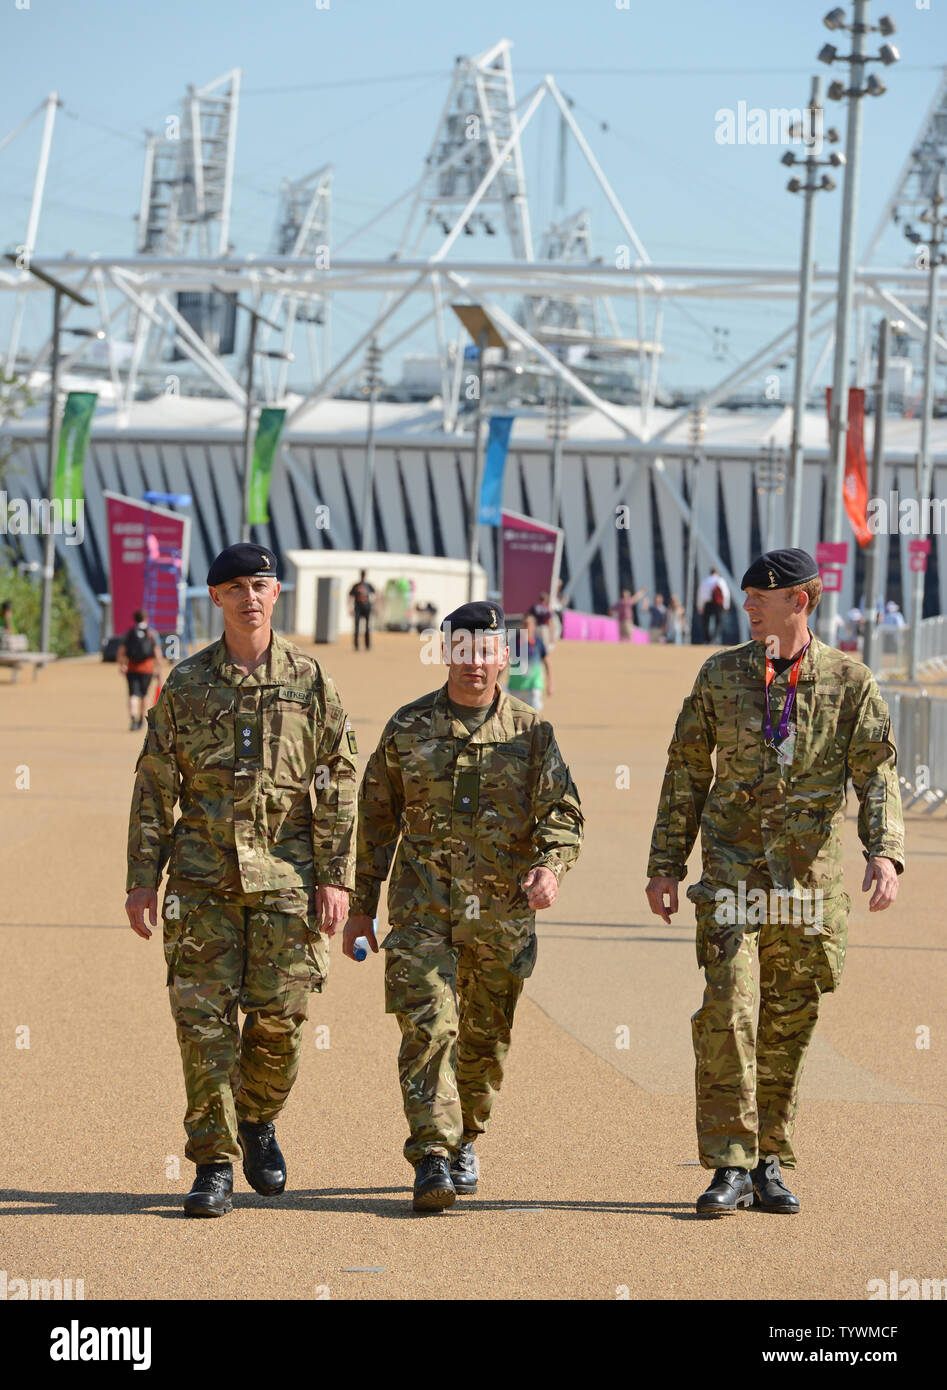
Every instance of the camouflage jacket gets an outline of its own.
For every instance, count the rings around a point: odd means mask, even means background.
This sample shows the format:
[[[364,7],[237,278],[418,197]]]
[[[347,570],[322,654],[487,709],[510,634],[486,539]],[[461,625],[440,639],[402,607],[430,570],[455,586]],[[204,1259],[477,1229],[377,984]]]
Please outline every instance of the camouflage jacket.
[[[577,860],[583,835],[583,821],[578,794],[558,748],[551,725],[528,706],[500,689],[492,715],[472,735],[451,713],[444,686],[395,712],[367,764],[360,789],[356,884],[351,910],[375,916],[381,888],[397,852],[387,898],[391,928],[429,924],[444,925],[454,942],[477,940],[478,927],[534,919],[520,881],[533,866],[549,867],[560,877]]]
[[[128,887],[156,887],[167,863],[169,886],[201,884],[224,892],[251,893],[328,884],[351,888],[353,881],[357,769],[355,740],[335,686],[318,662],[274,633],[267,661],[247,676],[229,661],[223,638],[172,669],[148,718],[148,732],[137,765],[128,836]],[[174,823],[174,805],[180,800],[180,818]],[[315,808],[309,790],[314,781]]]
[[[859,799],[858,831],[866,856],[886,856],[903,872],[904,834],[896,758],[888,710],[869,668],[813,637],[800,667],[795,706],[796,737],[792,763],[781,765],[776,749],[765,746],[765,646],[758,640],[719,652],[704,663],[675,726],[651,844],[648,874],[681,880],[699,829],[702,846],[702,879],[687,892],[692,901],[712,900],[716,886],[797,889],[821,889],[826,899],[842,891],[842,853],[840,837],[849,778]],[[776,676],[770,689],[771,719],[777,727],[789,688],[789,670]]]

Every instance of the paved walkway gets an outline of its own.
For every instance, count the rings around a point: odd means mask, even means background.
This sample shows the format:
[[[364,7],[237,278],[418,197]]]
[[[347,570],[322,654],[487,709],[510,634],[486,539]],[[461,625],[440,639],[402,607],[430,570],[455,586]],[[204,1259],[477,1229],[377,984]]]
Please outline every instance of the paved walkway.
[[[716,1224],[693,1219],[693,1201],[707,1179],[695,1162],[689,1017],[701,997],[688,902],[671,928],[648,913],[643,891],[650,828],[674,716],[706,649],[570,645],[553,653],[557,693],[547,706],[582,795],[588,830],[586,849],[553,911],[542,915],[539,963],[518,1014],[507,1080],[481,1151],[481,1194],[432,1219],[411,1213],[395,1061],[398,1027],[383,1011],[380,959],[356,966],[334,951],[328,993],[313,997],[302,1073],[278,1129],[291,1176],[283,1198],[258,1198],[238,1173],[235,1212],[220,1222],[186,1222],[180,1209],[193,1172],[183,1157],[183,1082],[165,991],[160,936],[143,943],[124,925],[124,852],[131,777],[141,738],[128,731],[117,668],[94,661],[51,666],[36,685],[0,682],[0,937],[5,965],[0,982],[0,1075],[7,1121],[0,1130],[0,1266],[10,1278],[82,1277],[87,1297],[440,1298],[865,1298],[870,1278],[944,1278],[944,1007],[947,955],[943,932],[947,833],[943,820],[910,820],[902,896],[889,913],[870,917],[859,889],[863,864],[851,816],[846,827],[846,871],[854,908],[843,989],[826,1001],[805,1077],[797,1138],[802,1215],[790,1221],[750,1211]],[[381,634],[371,655],[321,647],[367,753],[394,707],[437,684],[441,672],[419,665],[416,637]],[[630,769],[630,790],[615,785],[623,765]],[[922,1028],[931,1028],[930,1048],[916,1046]]]

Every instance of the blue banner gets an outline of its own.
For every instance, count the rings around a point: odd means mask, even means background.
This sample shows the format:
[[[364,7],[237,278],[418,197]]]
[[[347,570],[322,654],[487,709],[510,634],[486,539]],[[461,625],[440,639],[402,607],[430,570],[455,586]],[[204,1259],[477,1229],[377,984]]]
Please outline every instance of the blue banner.
[[[501,526],[501,515],[504,472],[510,437],[514,416],[491,416],[486,453],[485,467],[481,490],[479,520],[482,525]]]

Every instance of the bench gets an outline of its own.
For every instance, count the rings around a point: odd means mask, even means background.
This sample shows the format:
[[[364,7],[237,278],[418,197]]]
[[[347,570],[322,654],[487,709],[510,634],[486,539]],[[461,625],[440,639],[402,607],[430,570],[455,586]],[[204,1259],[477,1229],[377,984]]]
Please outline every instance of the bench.
[[[17,683],[20,668],[26,666],[32,666],[34,682],[36,680],[41,667],[57,659],[55,653],[45,652],[16,651],[0,650],[0,665],[10,667],[12,671],[13,683]]]

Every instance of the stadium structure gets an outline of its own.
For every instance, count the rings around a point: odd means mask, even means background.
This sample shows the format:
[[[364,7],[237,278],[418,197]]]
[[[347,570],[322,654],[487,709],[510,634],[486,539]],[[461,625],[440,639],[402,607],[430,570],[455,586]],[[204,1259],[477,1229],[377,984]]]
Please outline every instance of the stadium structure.
[[[289,410],[269,499],[270,523],[252,534],[276,552],[360,547],[370,431],[374,435],[370,530],[376,550],[464,559],[474,486],[476,348],[452,308],[479,305],[503,344],[483,353],[483,412],[515,415],[504,485],[506,507],[563,527],[562,576],[574,607],[603,613],[625,587],[679,595],[693,610],[696,578],[714,564],[736,587],[748,556],[787,541],[785,491],[792,427],[790,407],[765,398],[761,383],[794,353],[800,271],[791,267],[681,264],[651,258],[572,107],[551,75],[517,100],[508,40],[481,54],[457,58],[417,181],[355,233],[339,239],[332,232],[333,167],[329,164],[283,187],[271,248],[238,255],[230,239],[241,71],[187,91],[177,129],[148,137],[134,248],[127,256],[44,254],[39,225],[59,97],[53,92],[40,109],[42,135],[28,224],[9,238],[14,261],[0,262],[0,287],[15,299],[5,368],[27,377],[39,403],[0,426],[6,458],[2,484],[12,496],[43,497],[52,338],[29,349],[21,342],[25,297],[50,291],[29,272],[30,260],[92,300],[89,311],[63,300],[60,389],[96,390],[99,397],[85,468],[85,543],[56,549],[84,602],[88,646],[100,641],[100,596],[107,588],[103,492],[189,494],[193,520],[189,581],[201,585],[210,558],[240,533],[247,411],[247,311],[258,313],[254,409],[277,404]],[[872,390],[874,326],[883,315],[894,321],[881,495],[914,496],[919,424],[912,364],[925,338],[929,272],[914,265],[875,267],[883,230],[923,204],[947,158],[947,80],[944,76],[854,280],[858,382]],[[661,387],[666,309],[705,301],[785,303],[786,326],[707,389],[682,401]],[[836,270],[815,270],[806,401],[800,544],[814,551],[823,531],[827,450],[826,414],[813,403],[834,345]],[[558,128],[557,215],[538,235],[531,216],[522,140],[543,103],[553,107]],[[568,159],[585,161],[615,222],[593,232],[588,210],[567,205]],[[908,605],[908,536],[889,535],[881,549],[878,592]],[[344,297],[368,295],[373,320],[342,352],[332,348],[332,307]],[[924,616],[947,612],[947,541],[935,533],[926,578]],[[395,221],[402,227],[385,258],[361,258],[350,249],[362,233]],[[933,498],[947,497],[947,426],[937,417],[932,426]],[[839,601],[842,613],[862,600],[863,567],[857,545]],[[387,380],[397,348],[428,333],[431,351],[406,357],[399,381]],[[483,527],[479,552],[491,583],[496,581],[496,534]],[[25,563],[41,564],[41,538],[23,536]],[[947,357],[947,339],[937,326],[934,343],[938,371]],[[747,635],[735,605],[729,637]],[[0,153],[28,125],[28,120],[0,142]],[[469,255],[476,236],[490,254]]]

